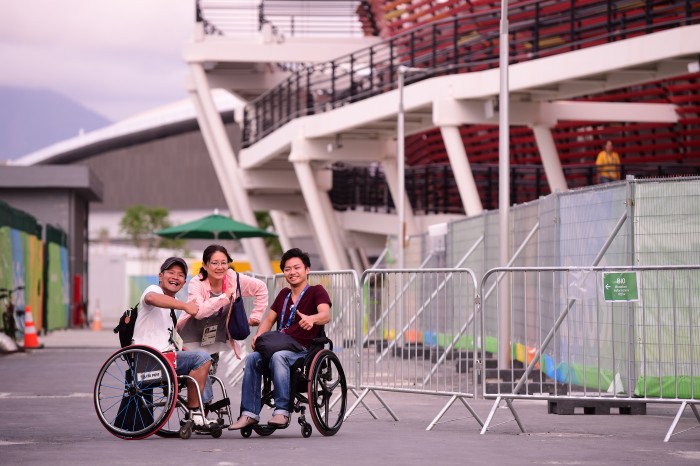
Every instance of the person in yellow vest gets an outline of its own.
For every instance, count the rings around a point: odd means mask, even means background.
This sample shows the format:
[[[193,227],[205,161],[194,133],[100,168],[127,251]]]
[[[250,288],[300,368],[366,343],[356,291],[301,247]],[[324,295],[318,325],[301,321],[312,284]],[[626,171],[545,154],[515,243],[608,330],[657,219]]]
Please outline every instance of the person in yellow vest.
[[[618,153],[613,150],[613,145],[611,141],[606,141],[604,150],[599,153],[596,159],[596,164],[598,176],[598,183],[605,183],[620,180],[620,158]]]

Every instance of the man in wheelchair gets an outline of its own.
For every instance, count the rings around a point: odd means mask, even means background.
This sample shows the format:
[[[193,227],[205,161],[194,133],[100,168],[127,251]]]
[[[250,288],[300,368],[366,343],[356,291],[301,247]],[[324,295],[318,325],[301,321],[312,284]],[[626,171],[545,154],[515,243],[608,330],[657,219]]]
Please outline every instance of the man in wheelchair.
[[[330,321],[331,300],[327,292],[321,285],[310,286],[306,280],[310,271],[310,260],[309,255],[296,247],[285,252],[281,258],[280,265],[289,286],[281,290],[275,299],[252,341],[252,348],[256,351],[246,356],[241,399],[241,415],[236,422],[229,426],[229,430],[245,429],[260,422],[262,382],[263,372],[269,372],[273,383],[273,395],[275,408],[272,417],[268,422],[269,426],[280,428],[286,427],[289,423],[291,404],[290,368],[298,360],[306,357],[313,339],[320,335],[324,324]],[[279,337],[280,335],[263,335],[277,332],[288,337],[288,342],[265,345],[277,347],[269,349],[271,354],[266,357],[256,348],[256,343],[260,340],[260,346],[272,336]],[[277,322],[277,331],[270,330]]]
[[[213,389],[208,375],[212,362],[209,353],[202,350],[180,351],[182,343],[175,329],[175,318],[174,309],[182,310],[191,315],[196,315],[199,307],[193,302],[183,302],[175,298],[176,293],[184,286],[187,274],[187,263],[179,257],[169,257],[161,266],[159,276],[159,285],[151,285],[144,290],[140,303],[140,310],[134,329],[133,344],[150,346],[162,352],[176,351],[176,375],[188,375],[196,381],[199,391],[192,380],[187,380],[187,406],[196,427],[207,427],[209,423],[200,405],[200,389],[202,402],[206,405],[213,399]]]

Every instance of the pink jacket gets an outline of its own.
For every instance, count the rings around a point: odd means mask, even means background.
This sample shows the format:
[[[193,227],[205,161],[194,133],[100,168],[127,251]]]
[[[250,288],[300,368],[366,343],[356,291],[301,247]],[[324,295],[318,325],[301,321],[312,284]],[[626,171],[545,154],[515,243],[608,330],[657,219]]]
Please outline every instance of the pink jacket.
[[[211,286],[208,280],[203,280],[201,274],[192,278],[188,285],[188,302],[195,301],[199,307],[198,313],[194,317],[198,319],[203,319],[215,313],[223,306],[230,302],[223,292],[230,287],[236,288],[236,272],[229,268],[223,282],[222,296],[210,298]],[[255,278],[239,273],[238,276],[240,281],[241,293],[243,297],[254,297],[253,309],[250,313],[250,317],[261,321],[268,304],[268,291],[264,282]],[[231,338],[229,334],[229,343],[234,350],[236,357],[240,360],[240,344]],[[177,329],[181,330],[188,319],[193,317],[183,312],[177,323]],[[234,291],[234,300],[237,295]]]

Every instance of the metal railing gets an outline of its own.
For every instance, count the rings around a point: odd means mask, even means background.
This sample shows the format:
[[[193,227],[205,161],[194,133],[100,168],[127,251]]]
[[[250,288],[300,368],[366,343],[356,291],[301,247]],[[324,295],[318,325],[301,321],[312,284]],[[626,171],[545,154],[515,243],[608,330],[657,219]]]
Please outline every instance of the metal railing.
[[[308,279],[327,288],[333,301],[332,320],[326,329],[333,339],[357,400],[346,414],[351,415],[361,404],[372,417],[378,417],[365,401],[371,392],[394,419],[399,419],[379,394],[388,391],[416,395],[442,395],[450,398],[426,428],[432,429],[458,399],[483,428],[482,433],[493,429],[497,405],[504,400],[524,432],[515,404],[524,399],[547,400],[558,405],[590,403],[631,407],[646,403],[670,403],[680,406],[665,439],[677,433],[681,415],[689,406],[700,424],[697,406],[700,401],[700,264],[699,179],[679,178],[628,181],[554,194],[512,209],[513,249],[506,267],[498,267],[497,243],[493,242],[496,212],[451,223],[444,241],[431,244],[431,238],[412,236],[409,247],[420,251],[415,269],[367,270],[358,281],[354,272],[313,272]],[[602,274],[633,273],[637,296],[605,297],[607,286],[618,282],[604,282]],[[480,395],[496,401],[485,422],[471,411],[470,400]],[[265,279],[274,297],[285,285],[282,274]],[[499,347],[499,336],[505,335],[506,348]]]
[[[354,350],[355,328],[354,320],[357,316],[359,304],[359,288],[357,275],[356,271],[335,271],[333,272],[311,272],[308,276],[308,281],[310,285],[322,284],[329,294],[332,303],[331,314],[331,321],[325,328],[326,334],[334,343],[334,350],[345,370],[348,386],[354,393],[357,386],[359,377],[358,364],[359,357]],[[230,351],[222,352],[224,376],[231,386],[235,385],[242,380],[244,365]],[[263,275],[246,272],[245,274],[263,281],[267,286],[270,306],[278,294],[287,285],[283,274]],[[250,342],[258,329],[252,327],[251,334],[246,340],[243,349],[250,351]],[[244,303],[247,309],[253,309],[253,298],[244,297]]]
[[[492,283],[496,285],[495,305],[478,307],[477,313],[482,313],[481,340],[511,341],[509,348],[496,347],[499,353],[505,352],[511,356],[499,359],[491,380],[483,384],[483,397],[496,400],[481,433],[488,431],[500,402],[505,400],[520,429],[526,432],[514,406],[513,399],[541,399],[557,402],[567,401],[626,402],[628,409],[633,403],[668,402],[682,405],[664,441],[669,440],[684,409],[690,405],[699,421],[695,404],[700,402],[700,316],[697,311],[700,306],[700,266],[669,266],[569,267],[530,267],[496,268],[485,273],[480,285],[481,296]],[[518,371],[501,363],[502,359],[521,363],[524,369]],[[499,336],[488,333],[487,327],[510,331]],[[507,302],[499,301],[501,287],[506,287]],[[505,280],[496,280],[496,275],[505,275]]]
[[[448,396],[449,400],[430,423],[426,430],[432,429],[456,401],[460,401],[480,425],[484,424],[467,400],[475,396],[477,384],[476,370],[469,375],[468,369],[475,365],[476,326],[472,325],[468,331],[458,335],[458,329],[473,317],[476,280],[473,272],[467,269],[442,269],[366,270],[362,276],[362,314],[356,323],[360,354],[360,386],[362,393],[348,411],[348,417],[368,394],[372,393],[395,420],[399,419],[378,393],[383,391]]]
[[[498,8],[434,22],[421,26],[376,45],[325,63],[306,66],[289,74],[287,79],[244,108],[242,146],[248,147],[294,119],[304,116],[323,112],[398,88],[398,65],[427,68],[424,73],[414,73],[406,77],[407,84],[442,75],[478,71],[498,67],[499,17]],[[700,22],[700,4],[686,0],[633,2],[626,0],[598,0],[583,2],[565,0],[515,2],[509,6],[510,34],[510,64],[562,53]]]
[[[333,186],[329,194],[334,209],[338,211],[359,210],[370,212],[393,213],[395,209],[384,172],[370,167],[349,167],[335,165],[333,169]],[[406,191],[413,211],[417,214],[463,214],[464,210],[451,166],[447,164],[432,164],[423,166],[406,168]],[[510,204],[519,204],[532,201],[551,193],[543,165],[510,165]],[[700,176],[700,165],[690,164],[624,164],[620,166],[621,179],[625,179],[628,174],[638,178],[684,176]],[[471,164],[472,169],[484,209],[498,209],[498,166],[494,164]],[[562,166],[569,189],[597,184],[597,166],[591,165]]]
[[[364,35],[362,25],[356,13],[361,0],[196,0],[195,21],[203,23],[205,34],[229,36],[257,34],[264,27],[269,27],[274,39],[278,41],[284,41],[286,37],[332,36],[353,37]]]
[[[398,418],[379,392],[398,392],[416,395],[440,395],[450,397],[425,430],[433,429],[457,401],[461,402],[482,428],[482,433],[492,429],[498,406],[504,400],[522,432],[527,431],[515,408],[516,400],[537,399],[560,404],[582,402],[626,407],[648,403],[671,403],[680,405],[664,440],[683,432],[676,432],[682,414],[689,406],[700,424],[697,406],[700,402],[700,299],[700,265],[666,265],[662,266],[554,267],[498,267],[485,273],[479,284],[470,269],[450,268],[387,270],[366,270],[359,281],[354,271],[314,272],[308,277],[311,284],[323,284],[333,301],[333,318],[326,330],[348,376],[349,386],[356,399],[345,416],[352,415],[361,404],[374,419],[376,411],[367,405],[367,395],[372,393],[396,422]],[[495,401],[486,420],[482,421],[469,402],[480,394]],[[282,274],[268,278],[276,294],[285,286]],[[509,348],[499,347],[498,329],[508,328]],[[501,301],[501,287],[507,287],[507,302]]]

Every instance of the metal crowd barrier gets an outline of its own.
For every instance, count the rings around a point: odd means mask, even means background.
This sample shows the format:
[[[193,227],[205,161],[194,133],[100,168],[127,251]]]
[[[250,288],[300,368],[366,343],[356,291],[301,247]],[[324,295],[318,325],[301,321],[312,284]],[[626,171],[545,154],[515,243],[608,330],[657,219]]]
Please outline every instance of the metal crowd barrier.
[[[477,362],[475,356],[477,329],[473,319],[476,279],[472,270],[462,268],[442,269],[371,269],[364,272],[361,278],[362,314],[355,322],[356,326],[360,366],[359,373],[359,386],[363,391],[346,415],[351,415],[368,394],[372,393],[395,420],[399,419],[379,394],[380,391],[449,396],[449,400],[426,428],[430,431],[458,399],[463,404],[480,425],[484,424],[466,400],[475,396],[477,384],[477,371],[468,372]]]
[[[344,370],[349,388],[354,391],[359,385],[359,355],[355,341],[356,337],[355,328],[360,306],[359,295],[359,285],[357,273],[353,270],[337,271],[311,272],[308,276],[309,285],[323,285],[331,299],[331,320],[325,327],[326,334],[334,343],[333,350],[340,360]]]
[[[353,270],[347,271],[323,272],[309,272],[308,281],[310,285],[321,284],[329,294],[332,303],[331,312],[331,322],[325,326],[326,335],[334,342],[334,351],[340,360],[344,370],[349,388],[356,394],[355,390],[358,385],[359,369],[359,356],[355,346],[356,330],[355,320],[359,312],[359,289],[357,273]],[[267,286],[269,293],[269,309],[278,293],[284,288],[288,286],[282,273],[270,276],[245,273],[263,281]],[[232,374],[227,375],[227,379],[234,385],[242,380],[243,374],[243,364],[236,364]],[[250,342],[257,329],[251,329],[251,335],[246,341],[245,347],[250,349]],[[247,310],[252,308],[252,298],[244,298]]]
[[[482,434],[489,430],[501,401],[505,402],[522,432],[526,432],[514,406],[513,400],[542,399],[560,403],[582,401],[632,406],[639,403],[673,403],[681,405],[663,441],[682,432],[675,432],[682,413],[690,407],[700,426],[700,415],[696,407],[700,400],[700,266],[640,266],[636,267],[523,267],[495,268],[486,273],[480,283],[480,296],[494,286],[498,289],[476,307],[483,317],[481,324],[482,359],[486,360],[488,347],[503,341],[510,341],[510,357],[503,357],[504,348],[496,347],[498,355],[496,370],[484,371],[483,396],[495,401],[482,429]]]
[[[356,343],[356,321],[360,309],[358,276],[354,270],[346,270],[342,271],[328,271],[310,272],[308,276],[308,284],[313,285],[320,284],[325,288],[331,298],[331,320],[325,327],[325,333],[333,342],[333,351],[339,359],[344,370],[349,391],[357,398],[359,398],[357,390],[359,386],[359,361],[360,357]],[[276,274],[272,280],[270,305],[279,291],[288,286],[282,274]],[[339,401],[341,397],[337,397],[330,405],[332,407]],[[369,409],[363,401],[362,405]]]

